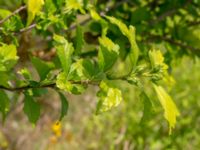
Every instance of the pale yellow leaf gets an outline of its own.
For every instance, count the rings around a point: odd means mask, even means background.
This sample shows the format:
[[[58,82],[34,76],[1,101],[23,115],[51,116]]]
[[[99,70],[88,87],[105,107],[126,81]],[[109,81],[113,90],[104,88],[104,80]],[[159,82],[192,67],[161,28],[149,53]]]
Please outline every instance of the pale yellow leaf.
[[[44,4],[44,0],[28,0],[27,2],[28,16],[27,26],[31,24],[31,23],[35,17],[40,11],[42,7]]]
[[[176,117],[180,115],[180,114],[175,104],[170,96],[165,90],[162,86],[160,86],[153,84],[155,90],[157,94],[159,100],[164,110],[164,115],[165,119],[169,122],[169,132],[171,135],[171,131],[173,127],[174,129],[176,122]]]

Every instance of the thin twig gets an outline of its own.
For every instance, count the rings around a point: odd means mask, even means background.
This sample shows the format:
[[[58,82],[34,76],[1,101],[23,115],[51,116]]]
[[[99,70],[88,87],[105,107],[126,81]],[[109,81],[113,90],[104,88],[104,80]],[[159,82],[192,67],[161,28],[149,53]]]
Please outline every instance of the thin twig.
[[[199,57],[200,55],[200,49],[198,48],[193,47],[189,45],[182,43],[184,42],[177,41],[173,39],[163,36],[158,35],[154,35],[150,34],[148,38],[145,40],[143,41],[149,42],[160,39],[161,40],[165,41],[169,43],[180,47],[191,51],[191,52],[196,53]]]
[[[21,11],[27,8],[26,7],[25,5],[23,6],[22,6],[15,10],[15,11],[5,18],[1,20],[0,19],[0,24],[2,24],[13,16],[20,12]]]
[[[150,26],[151,25],[154,25],[161,21],[165,19],[166,17],[175,15],[181,7],[177,7],[179,8],[174,8],[167,11],[162,14],[155,19],[149,21]],[[188,0],[184,3],[186,4],[183,4],[182,8],[184,8],[188,6],[188,4],[192,2],[192,0]]]
[[[125,0],[121,1],[110,7],[107,7],[105,11],[101,11],[100,14],[100,16],[104,16],[106,13],[111,11],[117,7],[118,7],[126,2],[130,1],[128,0]],[[30,30],[36,27],[36,23],[35,23],[31,25],[22,29],[17,33],[15,34],[19,34]],[[88,23],[92,18],[89,16],[81,22],[80,21],[79,25],[84,25]],[[66,31],[66,32],[71,31],[77,28],[77,24],[74,24],[70,26]]]
[[[36,23],[33,24],[20,30],[20,33],[28,31],[36,27]]]
[[[195,26],[200,25],[200,21],[192,21],[194,22],[190,22],[189,21],[188,26]]]

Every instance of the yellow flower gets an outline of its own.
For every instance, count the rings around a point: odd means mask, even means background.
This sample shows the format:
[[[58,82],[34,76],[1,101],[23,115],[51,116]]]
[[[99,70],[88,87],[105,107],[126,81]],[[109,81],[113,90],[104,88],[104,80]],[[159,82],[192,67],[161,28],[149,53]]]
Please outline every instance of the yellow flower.
[[[54,134],[58,137],[62,136],[61,135],[61,127],[62,129],[61,122],[60,121],[56,121],[52,126],[52,130]]]

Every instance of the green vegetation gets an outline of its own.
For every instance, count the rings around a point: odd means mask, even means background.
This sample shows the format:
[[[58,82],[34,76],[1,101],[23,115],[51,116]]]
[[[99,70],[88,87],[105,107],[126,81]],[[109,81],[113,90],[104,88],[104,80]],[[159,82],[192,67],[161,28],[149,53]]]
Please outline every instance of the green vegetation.
[[[124,150],[141,149],[198,149],[200,145],[200,132],[198,132],[199,117],[200,79],[200,63],[199,59],[200,53],[200,16],[200,4],[198,0],[178,0],[172,1],[158,0],[138,0],[134,1],[128,0],[117,1],[91,0],[9,0],[0,2],[0,108],[2,124],[0,130],[0,149],[18,149],[22,146],[26,149],[79,149],[120,149]],[[35,137],[26,136],[32,133]],[[34,129],[27,121],[34,125]],[[13,135],[12,130],[17,130]]]

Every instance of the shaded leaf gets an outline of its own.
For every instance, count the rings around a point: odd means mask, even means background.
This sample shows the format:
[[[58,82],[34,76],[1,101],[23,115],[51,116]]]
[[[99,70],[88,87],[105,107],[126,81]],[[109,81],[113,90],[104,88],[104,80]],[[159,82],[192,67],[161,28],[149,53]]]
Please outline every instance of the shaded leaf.
[[[28,118],[31,123],[36,124],[36,123],[40,116],[40,105],[36,102],[35,102],[33,98],[27,90],[24,94],[25,97],[24,102],[24,107],[23,109]]]
[[[49,63],[42,60],[36,57],[32,57],[31,60],[31,61],[36,69],[40,77],[40,79],[41,81],[45,79],[47,76],[47,75],[54,67],[53,63]]]
[[[76,40],[76,47],[75,52],[76,54],[80,54],[81,52],[81,50],[84,44],[84,39],[83,30],[81,26],[79,24],[76,29],[76,37],[75,42]]]
[[[5,87],[9,85],[8,83],[9,79],[9,75],[5,72],[0,72],[0,85],[6,86]]]
[[[68,102],[65,96],[60,92],[59,93],[59,94],[61,102],[61,112],[60,119],[58,120],[62,120],[62,119],[66,114],[67,116],[68,106]]]
[[[151,101],[147,95],[143,90],[140,95],[140,97],[143,101],[144,108],[143,113],[142,119],[141,119],[140,123],[143,125],[152,118],[153,112],[153,106]]]
[[[8,112],[10,108],[10,103],[9,99],[7,95],[4,91],[0,90],[0,110],[2,114],[3,120],[5,120],[6,115]]]

